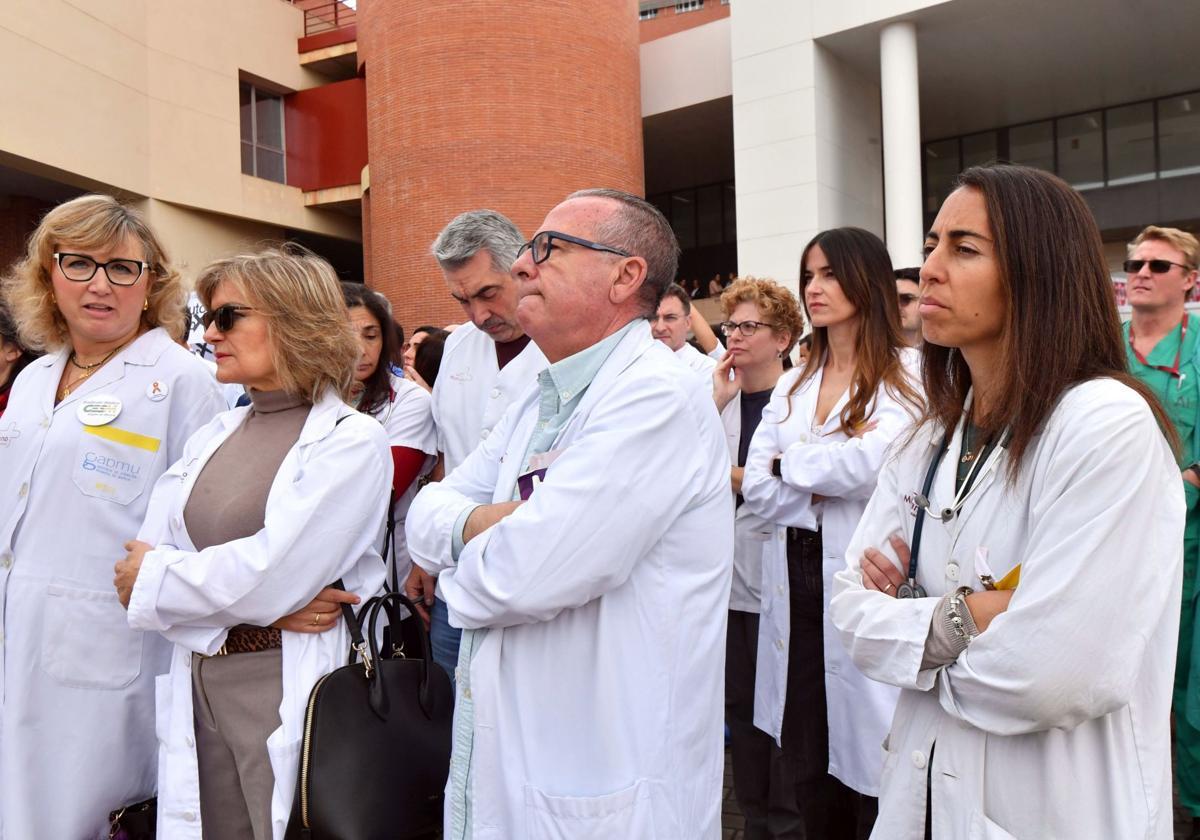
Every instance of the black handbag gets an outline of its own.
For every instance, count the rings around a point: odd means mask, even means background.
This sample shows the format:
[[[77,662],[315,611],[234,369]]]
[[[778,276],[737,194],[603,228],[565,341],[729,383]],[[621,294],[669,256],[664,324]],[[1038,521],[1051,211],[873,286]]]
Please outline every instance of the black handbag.
[[[295,798],[284,840],[408,840],[436,836],[442,825],[444,790],[449,770],[452,734],[453,693],[447,673],[433,662],[428,635],[418,617],[419,656],[379,655],[377,625],[380,614],[392,619],[402,605],[415,615],[415,609],[404,595],[391,591],[361,613],[366,621],[367,637],[348,604],[341,608],[352,638],[350,663],[322,677],[311,691],[307,707]]]
[[[141,802],[123,807],[109,814],[109,827],[108,840],[154,840],[156,833],[157,799],[153,798]]]

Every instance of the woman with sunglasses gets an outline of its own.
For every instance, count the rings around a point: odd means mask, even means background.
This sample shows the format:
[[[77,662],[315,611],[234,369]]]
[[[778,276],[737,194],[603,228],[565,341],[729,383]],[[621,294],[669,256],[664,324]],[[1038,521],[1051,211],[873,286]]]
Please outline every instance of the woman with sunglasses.
[[[222,259],[202,270],[196,293],[207,309],[205,340],[214,347],[219,380],[246,385],[252,405],[223,414],[190,438],[183,455],[157,483],[144,527],[117,568],[115,584],[133,627],[159,631],[175,643],[168,673],[158,691],[160,836],[266,840],[283,836],[294,794],[305,704],[315,681],[344,662],[349,640],[339,607],[377,593],[385,572],[377,548],[389,494],[393,466],[382,426],[347,404],[359,350],[333,267],[305,250],[289,247]],[[339,580],[346,591],[326,589]]]
[[[216,384],[201,362],[174,342],[183,325],[185,295],[181,277],[169,264],[160,242],[138,213],[105,196],[89,195],[59,205],[44,217],[3,287],[23,343],[48,353],[28,365],[15,382],[0,428],[0,602],[3,606],[0,724],[0,819],[5,837],[95,838],[108,835],[110,812],[149,800],[155,789],[154,678],[165,670],[170,646],[157,634],[129,628],[111,583],[113,565],[143,520],[156,478],[181,455],[188,436],[225,408]]]
[[[751,442],[742,485],[746,508],[773,526],[763,550],[762,613],[759,623],[755,723],[781,745],[804,831],[781,835],[838,839],[866,837],[874,820],[879,781],[879,748],[894,708],[896,690],[870,681],[850,662],[834,634],[827,615],[834,574],[845,566],[844,554],[891,444],[920,414],[921,403],[905,365],[908,353],[902,341],[892,266],[885,246],[875,235],[853,227],[820,232],[806,247],[800,260],[803,303],[813,328],[812,350],[804,367],[788,372],[778,382]]]
[[[437,444],[429,392],[410,379],[396,376],[385,361],[393,356],[396,335],[387,327],[391,324],[390,311],[386,298],[362,284],[342,282],[341,287],[361,352],[356,363],[350,403],[380,422],[387,433],[394,470],[391,496],[393,500],[392,536],[388,558],[389,580],[393,587],[406,580],[411,569],[411,562],[406,545],[404,527],[408,509],[417,490],[417,478],[430,470],[436,460]]]
[[[731,490],[735,498],[733,578],[729,606],[725,669],[725,701],[733,768],[734,789],[744,821],[747,840],[781,835],[789,826],[794,834],[800,821],[782,753],[769,735],[754,726],[754,694],[760,609],[763,550],[774,531],[771,524],[753,513],[740,494],[749,445],[776,384],[784,372],[783,361],[804,326],[803,317],[794,294],[773,281],[745,277],[732,283],[719,298],[725,320],[721,325],[729,349],[713,373],[713,395],[725,429],[731,462]]]
[[[832,619],[855,662],[868,676],[902,689],[884,755],[877,838],[1172,838],[1170,711],[1180,597],[1184,502],[1168,418],[1150,391],[1127,372],[1120,323],[1096,224],[1083,198],[1055,176],[1027,167],[996,165],[967,169],[942,207],[926,239],[920,302],[925,352],[923,374],[928,409],[921,423],[887,462],[835,582]]]

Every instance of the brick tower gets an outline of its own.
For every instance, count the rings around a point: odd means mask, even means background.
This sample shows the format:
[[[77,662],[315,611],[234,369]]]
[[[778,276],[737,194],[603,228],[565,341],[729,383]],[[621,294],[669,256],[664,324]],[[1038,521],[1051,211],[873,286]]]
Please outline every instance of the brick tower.
[[[365,265],[368,283],[391,298],[398,318],[407,330],[420,323],[461,322],[464,315],[447,293],[428,247],[442,227],[460,211],[488,207],[510,216],[527,236],[535,230],[549,209],[573,190],[604,185],[642,194],[643,178],[637,3],[633,0],[570,2],[563,0],[359,0],[359,54],[366,76],[370,185],[363,206]]]

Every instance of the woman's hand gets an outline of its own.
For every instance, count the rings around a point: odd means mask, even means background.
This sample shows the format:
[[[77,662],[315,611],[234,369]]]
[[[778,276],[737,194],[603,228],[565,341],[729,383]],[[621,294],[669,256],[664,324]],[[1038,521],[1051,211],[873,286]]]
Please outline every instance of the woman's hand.
[[[740,392],[742,385],[742,374],[733,364],[733,357],[728,350],[725,355],[715,368],[713,374],[713,396],[718,412],[722,412],[731,400]]]
[[[145,553],[153,549],[152,545],[136,540],[132,540],[123,545],[128,555],[114,566],[114,583],[121,605],[127,609],[130,601],[132,590],[136,582]]]
[[[426,382],[416,370],[413,366],[409,365],[404,367],[405,378],[411,380],[412,382],[430,393],[432,392],[432,387],[426,383]]]
[[[867,547],[861,561],[863,586],[867,589],[880,591],[895,598],[898,587],[906,581],[905,576],[888,557],[874,547]],[[897,535],[891,535],[889,541],[902,566],[907,567],[910,557],[908,545]]]
[[[341,617],[340,604],[357,605],[361,599],[355,594],[331,587],[326,587],[319,592],[311,602],[294,613],[282,617],[270,625],[277,629],[300,633],[320,633],[335,627]]]
[[[963,599],[980,634],[986,630],[994,618],[1007,610],[1013,594],[1015,590],[986,590],[969,594]]]

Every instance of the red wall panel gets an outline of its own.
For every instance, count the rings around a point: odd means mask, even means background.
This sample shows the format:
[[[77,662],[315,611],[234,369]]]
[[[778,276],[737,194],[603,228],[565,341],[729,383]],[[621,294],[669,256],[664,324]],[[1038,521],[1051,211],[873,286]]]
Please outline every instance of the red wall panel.
[[[289,94],[285,99],[287,183],[306,191],[360,183],[362,169],[367,163],[366,88],[363,78],[355,78]]]

